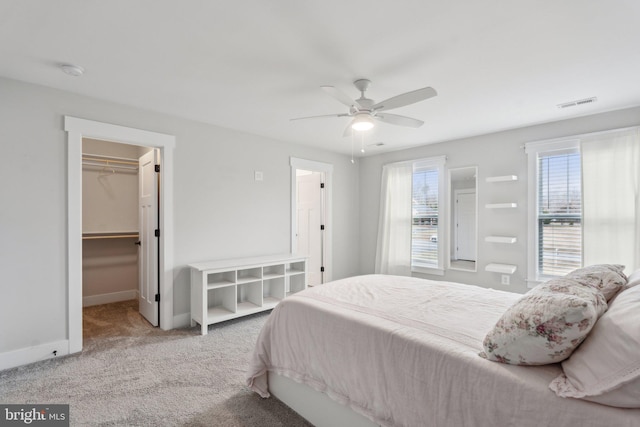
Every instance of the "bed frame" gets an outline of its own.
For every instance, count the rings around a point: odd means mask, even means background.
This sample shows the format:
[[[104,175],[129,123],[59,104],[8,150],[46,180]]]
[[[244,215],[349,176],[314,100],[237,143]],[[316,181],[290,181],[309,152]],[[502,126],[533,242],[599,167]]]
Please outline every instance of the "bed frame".
[[[339,426],[360,427],[379,427],[379,425],[360,414],[355,412],[350,408],[332,400],[325,394],[315,390],[307,386],[296,382],[286,377],[269,372],[268,377],[269,392],[312,424],[317,427],[335,427]]]

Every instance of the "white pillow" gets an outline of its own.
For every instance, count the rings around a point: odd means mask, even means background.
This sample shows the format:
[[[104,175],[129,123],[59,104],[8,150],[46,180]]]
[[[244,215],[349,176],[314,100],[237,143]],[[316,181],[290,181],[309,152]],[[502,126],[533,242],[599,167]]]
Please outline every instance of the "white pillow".
[[[517,301],[506,311],[483,341],[484,352],[479,355],[493,361],[504,363],[522,365],[539,365],[559,362],[569,357],[585,338],[607,307],[606,299],[598,287],[585,285],[573,279],[565,277],[548,281],[537,286]]]
[[[574,352],[570,358],[562,363],[563,373],[552,381],[549,387],[559,396],[579,398],[611,406],[630,408],[640,408],[640,286],[635,286],[620,293],[611,304],[609,310],[600,318],[583,344]]]
[[[624,288],[627,289],[636,286],[640,283],[640,270],[637,270],[631,274],[628,278],[628,281]]]
[[[598,264],[584,267],[575,270],[566,275],[566,277],[574,279],[584,285],[597,287],[604,295],[607,301],[616,295],[627,283],[627,278],[623,271],[626,266],[617,264]]]

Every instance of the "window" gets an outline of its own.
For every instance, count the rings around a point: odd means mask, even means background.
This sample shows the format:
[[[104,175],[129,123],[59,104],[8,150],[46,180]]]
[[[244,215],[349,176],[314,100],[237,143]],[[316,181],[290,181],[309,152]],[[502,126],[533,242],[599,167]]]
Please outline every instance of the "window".
[[[442,222],[443,214],[441,210],[444,205],[443,198],[444,194],[443,187],[444,158],[419,160],[413,164],[412,185],[412,203],[411,246],[411,263],[412,271],[427,273],[443,274],[443,261]]]
[[[526,149],[529,156],[529,260],[529,279],[535,282],[551,277],[562,276],[582,266],[582,195],[581,160],[578,140],[568,140],[564,141],[548,142],[526,144]]]
[[[537,219],[538,229],[538,276],[559,276],[564,275],[581,266],[582,256],[582,229],[581,176],[580,153],[576,151],[562,154],[549,154],[545,153],[538,156],[538,188]]]

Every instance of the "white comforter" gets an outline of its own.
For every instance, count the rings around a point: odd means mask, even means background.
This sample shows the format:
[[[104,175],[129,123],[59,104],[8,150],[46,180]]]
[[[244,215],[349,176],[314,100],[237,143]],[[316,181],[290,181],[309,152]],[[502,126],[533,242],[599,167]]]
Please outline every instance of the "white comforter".
[[[268,397],[267,371],[271,371],[312,387],[383,426],[581,426],[640,426],[640,410],[619,409],[579,400],[558,398],[547,386],[560,372],[559,365],[532,367],[511,366],[488,361],[478,356],[486,333],[520,295],[461,284],[393,276],[369,275],[340,280],[303,291],[284,300],[273,311],[261,332],[252,357],[247,381],[250,387],[264,397]]]

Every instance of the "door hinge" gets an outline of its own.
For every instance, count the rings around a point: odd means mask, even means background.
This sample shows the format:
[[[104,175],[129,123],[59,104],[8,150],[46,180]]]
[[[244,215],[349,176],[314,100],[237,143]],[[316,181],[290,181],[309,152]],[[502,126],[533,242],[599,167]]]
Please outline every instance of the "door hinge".
[[[160,170],[160,165],[156,164],[158,165],[155,165],[155,172],[158,172],[159,174]]]
[[[155,229],[155,233],[154,231],[155,237],[160,237],[160,231],[159,229]]]
[[[155,301],[158,302],[160,301],[160,294],[155,294]]]
[[[325,188],[325,184],[324,183],[320,183],[320,188],[323,189]]]
[[[321,272],[324,272],[325,271],[325,267],[323,266],[321,266],[320,269]]]
[[[325,225],[321,225],[320,228],[321,230],[325,230]]]

